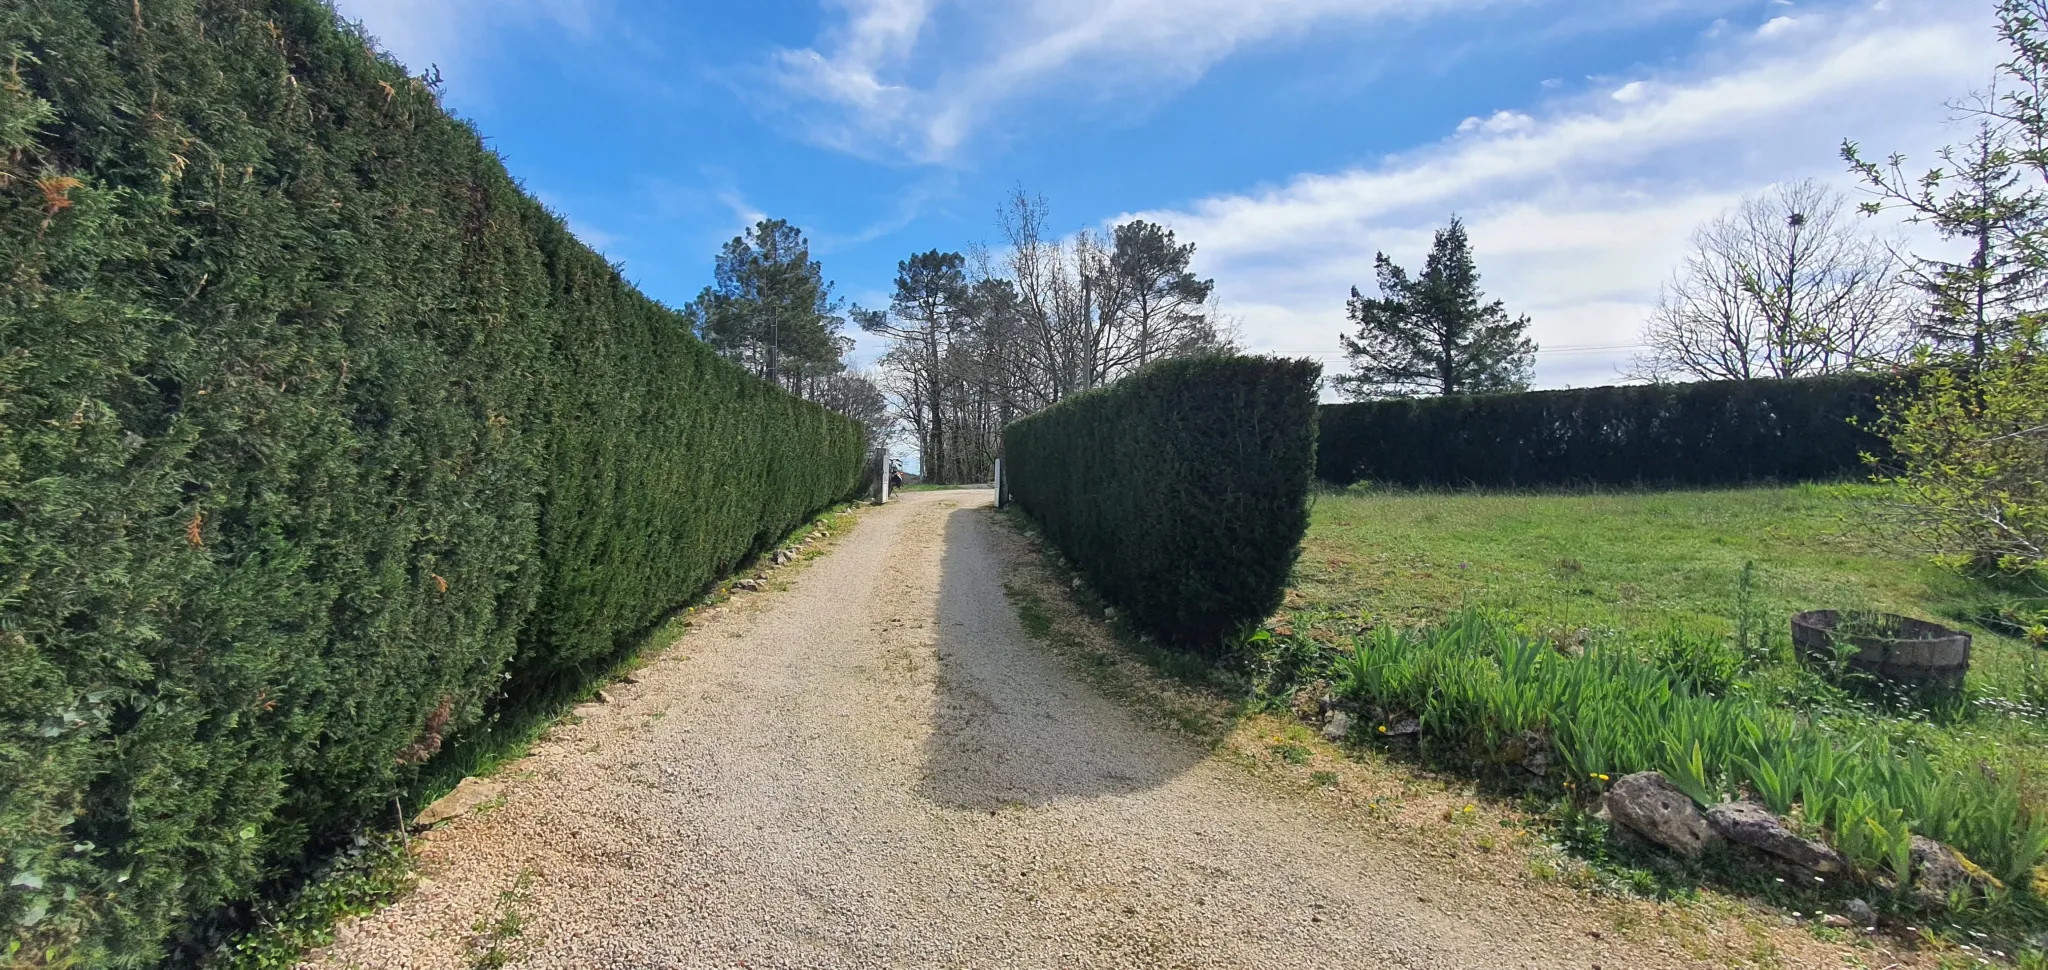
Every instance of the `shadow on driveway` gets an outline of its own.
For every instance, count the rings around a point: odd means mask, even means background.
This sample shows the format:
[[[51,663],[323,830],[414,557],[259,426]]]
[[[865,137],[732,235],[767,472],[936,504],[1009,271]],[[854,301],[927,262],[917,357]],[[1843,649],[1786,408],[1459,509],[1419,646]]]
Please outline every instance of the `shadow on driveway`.
[[[1003,550],[1012,542],[988,505],[951,510],[944,531],[942,585],[937,608],[937,692],[934,731],[925,747],[919,795],[955,808],[991,810],[1010,805],[1038,806],[1062,800],[1134,793],[1161,787],[1207,757],[1198,747],[1144,725],[1067,668],[1047,645],[1030,640],[1004,590]]]

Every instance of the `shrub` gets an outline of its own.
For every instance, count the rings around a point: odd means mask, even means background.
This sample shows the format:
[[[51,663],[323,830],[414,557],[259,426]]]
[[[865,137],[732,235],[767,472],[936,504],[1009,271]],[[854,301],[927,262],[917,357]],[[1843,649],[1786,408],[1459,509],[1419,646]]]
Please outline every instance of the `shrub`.
[[[2031,323],[2018,341],[1992,351],[1982,366],[1930,368],[1915,392],[1885,402],[1883,426],[1895,457],[1888,467],[1888,481],[1898,487],[1894,510],[1931,553],[1952,566],[2048,579],[2048,356],[2040,352],[2041,330]]]
[[[687,336],[685,321],[641,296],[517,187],[475,134],[442,111],[432,88],[381,57],[319,0],[147,0],[139,4],[47,0],[0,7],[0,255],[9,282],[0,292],[0,822],[0,954],[33,965],[133,966],[154,963],[183,921],[249,895],[348,826],[379,816],[445,736],[473,730],[530,684],[612,651],[779,532],[852,490],[862,448],[859,428],[741,375]]]
[[[1004,448],[1013,497],[1112,602],[1127,610],[1135,624],[1181,645],[1205,645],[1276,610],[1307,526],[1307,493],[1315,446],[1317,364],[1305,361],[1236,357],[1204,357],[1161,363],[1107,388],[1073,397],[1005,429]]]
[[[1873,374],[1818,378],[1624,386],[1508,394],[1420,398],[1324,406],[1321,421],[1317,476],[1336,485],[1370,480],[1410,486],[1535,486],[1577,484],[1733,485],[1759,481],[1812,481],[1854,477],[1864,466],[1864,453],[1887,454],[1885,440],[1866,429],[1878,419],[1878,398],[1898,380]]]
[[[1595,647],[1582,656],[1565,656],[1548,643],[1517,634],[1500,618],[1471,612],[1442,627],[1420,632],[1383,627],[1355,640],[1339,658],[1337,694],[1356,710],[1419,720],[1424,741],[1439,754],[1477,765],[1494,764],[1504,751],[1525,756],[1530,736],[1541,739],[1571,785],[1597,789],[1597,779],[1646,770],[1660,770],[1702,805],[1747,790],[1780,814],[1798,804],[1805,820],[1826,826],[1839,849],[1868,871],[1897,870],[1897,850],[1918,833],[1951,844],[2012,885],[2028,886],[2048,844],[2048,817],[2024,799],[2020,780],[1996,777],[1974,765],[1935,765],[1921,752],[1895,745],[1882,725],[1860,722],[1824,727],[1745,694],[1701,695],[1649,661]]]

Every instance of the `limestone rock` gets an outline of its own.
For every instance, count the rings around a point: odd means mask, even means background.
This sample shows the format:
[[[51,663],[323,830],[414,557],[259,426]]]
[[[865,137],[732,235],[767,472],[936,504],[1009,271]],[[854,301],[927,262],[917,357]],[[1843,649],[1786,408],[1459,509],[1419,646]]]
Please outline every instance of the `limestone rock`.
[[[1921,904],[1933,908],[1945,907],[1952,892],[1965,889],[1976,891],[1991,888],[2003,888],[2002,883],[1953,848],[1923,836],[1912,837],[1911,854],[1914,876],[1912,889]]]
[[[414,826],[425,827],[466,814],[499,798],[502,793],[501,786],[475,777],[466,777],[458,785],[454,791],[431,804],[414,819]]]
[[[1742,801],[1717,804],[1707,811],[1707,820],[1716,833],[1730,842],[1750,847],[1792,864],[1803,871],[1824,875],[1847,871],[1846,861],[1833,849],[1822,843],[1802,837],[1791,831],[1780,818],[1764,806],[1753,802]]]
[[[1342,740],[1348,736],[1352,728],[1352,720],[1349,714],[1340,709],[1331,713],[1322,730],[1323,737],[1333,742]]]
[[[1861,899],[1852,899],[1845,905],[1845,916],[1858,927],[1868,929],[1876,926],[1878,921],[1878,914],[1868,903]]]
[[[1652,771],[1633,774],[1615,781],[1608,792],[1607,806],[1616,821],[1660,846],[1690,858],[1697,858],[1720,838],[1691,798],[1660,773]]]

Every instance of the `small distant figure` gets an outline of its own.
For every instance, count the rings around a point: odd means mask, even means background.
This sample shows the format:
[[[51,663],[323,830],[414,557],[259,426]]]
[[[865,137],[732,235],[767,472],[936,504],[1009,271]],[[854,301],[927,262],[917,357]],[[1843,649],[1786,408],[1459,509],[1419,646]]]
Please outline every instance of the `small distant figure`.
[[[900,466],[892,465],[889,477],[889,487],[893,491],[902,489],[904,479]]]

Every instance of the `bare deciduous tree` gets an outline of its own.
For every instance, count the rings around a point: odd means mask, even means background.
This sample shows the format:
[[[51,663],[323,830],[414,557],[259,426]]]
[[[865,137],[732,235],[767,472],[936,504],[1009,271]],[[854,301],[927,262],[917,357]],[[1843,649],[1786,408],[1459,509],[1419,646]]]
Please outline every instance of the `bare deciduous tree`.
[[[986,476],[1007,422],[1056,403],[1069,395],[1107,384],[1156,360],[1230,348],[1213,305],[1214,282],[1197,278],[1190,269],[1195,247],[1178,241],[1170,229],[1141,220],[1120,224],[1105,237],[1087,229],[1066,238],[1050,233],[1045,200],[1019,190],[1007,199],[997,218],[1007,247],[998,254],[984,249],[919,255],[901,265],[896,299],[888,313],[854,310],[862,328],[891,338],[885,383],[898,404],[898,413],[917,437],[923,473],[932,481],[955,482]]]
[[[893,388],[903,403],[902,413],[916,434],[923,463],[922,471],[929,481],[946,481],[943,469],[947,468],[944,428],[948,365],[954,339],[970,309],[971,294],[961,254],[932,250],[901,261],[889,312],[854,310],[855,317],[861,329],[891,338],[894,343],[882,361],[894,372]]]
[[[1750,199],[1695,231],[1692,252],[1664,289],[1643,337],[1649,349],[1636,360],[1637,375],[1650,378],[1748,379],[1808,376],[1891,364],[1901,359],[1910,345],[1910,317],[1894,257],[1886,244],[1852,224],[1850,207],[1842,195],[1815,180],[1784,184]]]

